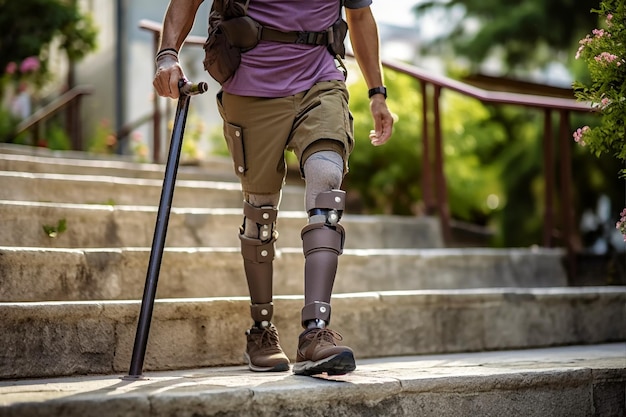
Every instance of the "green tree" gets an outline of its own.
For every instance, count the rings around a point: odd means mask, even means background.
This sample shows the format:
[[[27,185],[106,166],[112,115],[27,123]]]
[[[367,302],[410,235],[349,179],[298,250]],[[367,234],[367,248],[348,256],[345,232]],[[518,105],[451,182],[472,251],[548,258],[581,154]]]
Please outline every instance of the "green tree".
[[[351,84],[351,110],[353,114],[356,145],[350,159],[350,171],[344,182],[350,200],[358,196],[359,207],[352,207],[351,211],[358,209],[364,212],[409,215],[423,214],[422,175],[422,99],[419,90],[419,83],[411,77],[391,71],[385,71],[385,81],[390,93],[388,100],[390,107],[397,117],[391,141],[381,147],[372,147],[367,139],[372,126],[368,99],[362,92],[368,90],[363,79]],[[446,175],[451,213],[454,218],[487,225],[505,198],[491,155],[504,145],[506,135],[499,123],[492,121],[490,110],[479,102],[455,93],[446,92],[442,95],[441,110],[444,115],[443,130]]]
[[[505,73],[516,69],[542,66],[557,59],[569,60],[570,55],[563,52],[570,50],[582,34],[592,29],[597,22],[596,18],[589,13],[590,9],[598,4],[598,0],[578,0],[574,1],[552,0],[525,0],[521,2],[516,0],[427,0],[414,8],[418,16],[427,11],[435,9],[460,12],[462,16],[436,44],[452,42],[455,55],[467,58],[474,64],[479,64],[496,52],[501,55]]]
[[[47,65],[49,54],[49,47],[53,41],[58,41],[60,49],[65,51],[70,62],[79,60],[95,49],[97,31],[91,18],[88,14],[81,13],[76,0],[29,0],[25,1],[5,0],[0,0],[0,26],[2,30],[0,34],[0,70],[4,71],[11,62],[19,63],[30,57],[37,57],[42,65],[39,69],[37,81],[42,82],[47,74]]]

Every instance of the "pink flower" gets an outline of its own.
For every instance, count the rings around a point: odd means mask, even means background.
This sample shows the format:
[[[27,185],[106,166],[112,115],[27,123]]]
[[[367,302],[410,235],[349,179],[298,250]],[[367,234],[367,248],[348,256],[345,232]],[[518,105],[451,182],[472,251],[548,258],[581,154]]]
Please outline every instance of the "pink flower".
[[[601,54],[594,57],[595,60],[600,63],[608,64],[613,62],[617,60],[616,64],[618,66],[622,65],[621,64],[621,60],[619,60],[618,61],[619,57],[615,55],[608,52],[602,52]]]
[[[577,51],[575,58],[578,59],[579,59],[586,45],[592,43],[593,39],[589,35],[585,35],[587,36],[579,41],[580,46]]]
[[[624,240],[626,243],[626,208],[620,213],[621,218],[616,224],[616,229],[620,231],[624,236]]]
[[[584,134],[590,130],[590,126],[585,126],[581,128],[578,128],[573,134],[573,135],[575,142],[576,142],[582,146],[586,145],[583,139]]]
[[[37,71],[40,67],[40,63],[38,58],[35,56],[31,56],[26,58],[25,58],[20,65],[20,71],[23,73],[33,72]]]
[[[608,14],[606,18],[606,21],[609,26],[610,26],[612,22],[613,16],[612,14]]]
[[[17,65],[14,61],[8,63],[5,69],[5,73],[10,75],[15,73],[17,70]]]
[[[584,48],[584,45],[581,45],[578,49],[575,56],[575,59],[579,59],[581,55]]]
[[[608,38],[609,36],[610,38],[610,34],[608,34],[602,29],[596,29],[592,30],[592,33],[598,38],[603,37],[606,33]]]

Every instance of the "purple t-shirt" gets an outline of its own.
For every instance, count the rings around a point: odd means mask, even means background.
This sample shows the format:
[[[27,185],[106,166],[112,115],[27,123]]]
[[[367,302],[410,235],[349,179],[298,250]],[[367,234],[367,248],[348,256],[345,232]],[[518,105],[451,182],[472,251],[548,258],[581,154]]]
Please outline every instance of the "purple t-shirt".
[[[232,78],[223,84],[224,91],[235,95],[262,97],[283,97],[307,90],[319,81],[343,80],[343,74],[337,69],[333,58],[325,46],[293,44],[265,41],[260,41],[256,47],[242,54],[241,64]],[[250,0],[248,14],[262,25],[284,31],[312,31],[317,32],[325,30],[333,24],[339,16],[340,0]],[[359,8],[369,6],[373,0],[345,0],[345,8]]]

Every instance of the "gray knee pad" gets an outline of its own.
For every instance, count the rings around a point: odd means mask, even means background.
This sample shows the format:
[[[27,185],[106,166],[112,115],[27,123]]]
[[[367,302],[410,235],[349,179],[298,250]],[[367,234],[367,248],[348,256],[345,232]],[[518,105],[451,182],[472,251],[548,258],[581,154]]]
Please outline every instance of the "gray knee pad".
[[[331,190],[338,189],[341,185],[344,173],[343,171],[344,165],[343,159],[341,155],[332,151],[321,151],[313,154],[306,160],[303,169],[306,182],[305,199],[306,211],[319,206],[316,203],[318,194]]]

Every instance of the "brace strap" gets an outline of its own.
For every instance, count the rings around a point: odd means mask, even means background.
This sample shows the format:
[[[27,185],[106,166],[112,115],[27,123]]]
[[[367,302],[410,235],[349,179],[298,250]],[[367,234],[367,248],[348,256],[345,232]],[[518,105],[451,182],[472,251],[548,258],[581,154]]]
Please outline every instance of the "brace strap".
[[[259,224],[266,225],[272,224],[276,221],[278,213],[277,209],[271,206],[267,206],[257,207],[251,204],[244,200],[243,208],[243,212],[245,217],[254,221]]]
[[[251,318],[256,322],[270,321],[273,315],[273,303],[269,303],[261,304],[251,304],[250,306]]]
[[[278,210],[272,206],[267,206],[257,207],[245,201],[244,202],[243,210],[244,214],[244,222],[240,228],[240,235],[243,235],[246,227],[246,218],[256,223],[257,227],[258,238],[264,243],[270,243],[273,238],[274,242],[278,238],[278,233],[274,229],[278,213]]]
[[[337,224],[332,227],[327,226],[325,223],[311,223],[303,228],[301,234],[303,245],[303,250],[305,257],[311,253],[320,250],[331,250],[335,252],[339,255],[342,254],[345,240],[345,230],[341,225]]]
[[[244,259],[257,263],[271,262],[275,256],[275,250],[274,243],[277,238],[277,234],[275,231],[269,241],[265,241],[265,242],[258,239],[249,238],[242,234],[238,235],[241,242],[241,253]]]
[[[335,190],[326,191],[318,194],[315,200],[315,208],[308,211],[309,218],[310,217],[321,215],[325,217],[325,223],[329,226],[336,226],[340,220],[345,208],[345,191],[333,189]]]
[[[317,208],[334,209],[343,211],[345,208],[345,197],[346,193],[342,190],[333,190],[320,193],[316,196],[315,204]]]
[[[330,323],[331,312],[331,308],[330,304],[324,302],[316,301],[315,302],[305,305],[302,310],[301,314],[303,327],[305,326],[307,321],[317,319],[324,320],[326,324]]]

